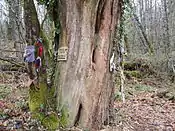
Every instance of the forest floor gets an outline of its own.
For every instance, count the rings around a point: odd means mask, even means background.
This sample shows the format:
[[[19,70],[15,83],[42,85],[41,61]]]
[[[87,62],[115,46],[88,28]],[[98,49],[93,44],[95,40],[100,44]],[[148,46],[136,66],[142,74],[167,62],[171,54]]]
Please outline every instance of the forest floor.
[[[168,80],[158,77],[151,76],[140,79],[136,78],[127,79],[125,85],[126,102],[124,103],[119,99],[121,98],[116,96],[115,109],[116,118],[114,122],[114,127],[112,128],[104,129],[104,131],[165,131],[175,131],[175,84],[170,83]],[[28,99],[28,88],[24,85],[27,80],[27,76],[25,73],[7,72],[9,73],[1,73],[0,76],[1,77],[0,82],[0,131],[4,131],[8,130],[17,131],[15,130],[24,131],[29,130],[31,131],[44,130],[44,129],[39,122],[31,118],[31,114],[30,114],[27,101]]]
[[[127,79],[125,84],[126,102],[124,103],[120,101],[116,101],[115,104],[116,116],[117,130],[126,131],[175,131],[175,84],[172,83],[165,79],[152,77],[146,77],[148,78],[136,79]]]
[[[28,104],[28,89],[25,82],[29,80],[26,79],[28,78],[26,73],[21,73],[17,72],[11,73],[13,72],[3,73],[1,71],[0,78],[1,76],[0,87],[0,131],[17,131],[17,130],[21,131],[25,131],[29,130],[32,131],[36,131],[43,128],[39,122],[31,118],[31,115],[29,111]]]

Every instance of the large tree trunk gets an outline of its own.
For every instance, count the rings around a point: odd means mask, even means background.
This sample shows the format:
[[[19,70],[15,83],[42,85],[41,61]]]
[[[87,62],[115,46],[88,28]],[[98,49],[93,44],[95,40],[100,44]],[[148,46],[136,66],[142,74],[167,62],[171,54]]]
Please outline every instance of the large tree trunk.
[[[100,128],[108,118],[110,110],[112,110],[113,106],[113,102],[112,98],[114,86],[112,80],[112,75],[109,71],[109,62],[114,30],[120,15],[121,4],[122,0],[59,0],[59,6],[61,24],[61,28],[60,43],[59,47],[68,46],[68,56],[67,61],[59,61],[57,67],[57,75],[61,74],[56,78],[58,86],[58,102],[59,108],[61,111],[64,107],[68,114],[67,118],[68,120],[67,126],[79,125],[79,126],[96,130]]]

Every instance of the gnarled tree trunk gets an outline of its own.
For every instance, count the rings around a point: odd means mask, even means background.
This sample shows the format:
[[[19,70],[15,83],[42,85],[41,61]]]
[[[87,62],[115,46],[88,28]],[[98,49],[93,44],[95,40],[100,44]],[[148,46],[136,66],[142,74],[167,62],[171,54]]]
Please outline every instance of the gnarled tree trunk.
[[[113,101],[112,99],[114,86],[112,80],[112,75],[109,71],[109,61],[115,27],[119,19],[122,0],[59,0],[59,7],[61,27],[60,42],[59,47],[68,46],[68,56],[67,61],[59,61],[57,65],[56,81],[58,89],[58,103],[60,111],[63,107],[68,112],[67,121],[67,126],[71,126],[78,125],[81,127],[98,130],[108,119],[109,113],[113,106]]]

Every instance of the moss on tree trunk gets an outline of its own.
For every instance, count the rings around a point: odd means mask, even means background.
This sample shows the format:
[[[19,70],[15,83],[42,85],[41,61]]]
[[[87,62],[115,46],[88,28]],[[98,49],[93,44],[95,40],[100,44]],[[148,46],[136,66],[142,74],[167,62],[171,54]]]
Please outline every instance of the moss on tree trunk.
[[[53,112],[55,108],[54,104],[56,104],[54,96],[55,88],[48,88],[47,83],[47,74],[46,67],[47,69],[47,64],[48,62],[50,66],[51,65],[52,59],[52,53],[50,47],[51,43],[43,31],[44,30],[40,30],[40,27],[36,11],[35,5],[33,0],[25,0],[24,3],[24,13],[26,32],[26,41],[28,45],[33,45],[40,36],[44,39],[44,55],[42,58],[42,66],[38,74],[39,75],[35,75],[37,74],[35,70],[34,64],[30,63],[29,62],[28,67],[30,70],[29,75],[34,77],[30,77],[32,80],[29,91],[29,108],[31,112],[33,117],[41,121],[42,124],[49,130],[56,130],[58,127],[60,122],[57,113]],[[51,109],[52,107],[52,111],[50,111]]]

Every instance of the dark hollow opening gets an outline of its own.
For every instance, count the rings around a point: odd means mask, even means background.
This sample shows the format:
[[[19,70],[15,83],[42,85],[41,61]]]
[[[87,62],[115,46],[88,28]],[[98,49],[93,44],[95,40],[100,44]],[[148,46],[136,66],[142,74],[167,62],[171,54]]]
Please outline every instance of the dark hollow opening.
[[[74,124],[74,126],[78,126],[79,124],[80,119],[81,115],[82,108],[82,104],[80,104],[79,107],[78,111]]]

